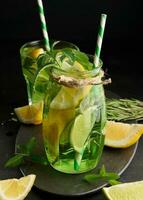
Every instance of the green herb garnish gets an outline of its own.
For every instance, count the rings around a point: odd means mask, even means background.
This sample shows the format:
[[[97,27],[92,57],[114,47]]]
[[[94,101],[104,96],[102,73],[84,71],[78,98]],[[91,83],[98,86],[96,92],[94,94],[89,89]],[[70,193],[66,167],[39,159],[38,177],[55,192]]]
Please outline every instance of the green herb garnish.
[[[5,167],[16,167],[20,165],[24,162],[24,155],[19,155],[21,154],[17,155],[19,154],[16,155],[12,157],[5,163]]]
[[[116,180],[110,180],[108,181],[110,185],[114,185],[121,184],[123,182]]]
[[[143,102],[139,100],[133,99],[108,99],[107,97],[106,101],[107,115],[107,119],[109,120],[122,121],[139,120],[143,120]]]
[[[21,153],[19,154],[24,154],[24,156],[28,156],[28,155],[32,154],[33,151],[36,146],[37,142],[35,137],[32,137],[26,144],[18,145],[17,144],[17,148],[19,152],[18,154]]]
[[[104,165],[103,165],[99,171],[99,173],[97,174],[89,174],[84,176],[84,180],[88,182],[89,183],[96,183],[101,180],[106,181],[108,181],[109,184],[115,184],[115,181],[117,185],[117,181],[120,177],[117,173],[109,172],[107,172]],[[119,180],[118,183],[120,183]]]
[[[41,164],[43,165],[47,165],[48,163],[46,155],[40,155],[34,154],[34,149],[35,149],[37,144],[36,139],[37,138],[33,137],[25,144],[19,145],[17,145],[18,152],[13,156],[5,163],[5,167],[17,167],[23,164],[28,161]]]

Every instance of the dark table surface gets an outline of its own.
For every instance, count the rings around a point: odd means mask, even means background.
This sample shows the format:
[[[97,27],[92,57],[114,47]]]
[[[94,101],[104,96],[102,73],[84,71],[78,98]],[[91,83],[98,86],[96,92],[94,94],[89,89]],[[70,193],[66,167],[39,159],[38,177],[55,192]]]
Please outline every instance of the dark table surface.
[[[14,107],[21,106],[27,104],[26,86],[24,80],[22,76],[22,72],[20,67],[20,63],[19,48],[21,44],[15,46],[14,43],[6,46],[2,42],[0,53],[1,57],[0,62],[0,122],[3,122],[10,118],[10,114],[13,110]],[[104,88],[113,92],[119,95],[124,98],[136,98],[142,100],[143,98],[143,94],[142,90],[143,86],[142,72],[140,58],[139,54],[134,55],[134,53],[125,52],[121,57],[119,51],[119,54],[114,55],[104,56],[104,70],[108,70],[108,74],[112,79],[112,83]],[[19,128],[19,124],[12,122],[7,122],[4,126],[0,125],[0,179],[10,178],[15,177],[21,177],[22,175],[18,169],[4,169],[4,162],[13,154],[16,135]],[[143,151],[143,139],[141,138],[139,142],[136,154],[130,165],[122,175],[120,179],[124,182],[143,180],[143,163],[142,159]],[[59,197],[51,194],[45,193],[33,187],[32,191],[29,194],[26,199],[29,200],[40,200],[49,198],[50,199],[58,199]],[[90,195],[83,197],[75,197],[73,199],[104,200],[105,198],[101,191],[100,192]],[[60,199],[65,199],[65,197],[60,197]]]

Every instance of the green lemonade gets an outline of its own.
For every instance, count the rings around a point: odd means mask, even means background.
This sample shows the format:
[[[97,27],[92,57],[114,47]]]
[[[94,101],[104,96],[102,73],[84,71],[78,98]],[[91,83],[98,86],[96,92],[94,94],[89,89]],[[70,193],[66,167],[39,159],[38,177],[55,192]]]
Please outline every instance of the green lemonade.
[[[21,51],[21,56],[24,76],[26,80],[28,93],[29,103],[37,102],[43,100],[44,102],[43,125],[42,123],[43,131],[43,136],[46,155],[51,166],[57,170],[66,173],[76,174],[88,171],[96,167],[101,157],[104,145],[104,128],[106,121],[106,111],[104,91],[101,79],[103,75],[103,71],[101,69],[102,65],[102,61],[100,61],[98,68],[95,69],[91,61],[91,57],[88,56],[73,45],[60,46],[60,48],[54,48],[49,52],[45,52],[44,48],[40,46],[35,47],[25,45]]]
[[[39,72],[46,64],[50,63],[52,58],[47,55],[43,57],[40,59],[40,55],[45,55],[46,51],[44,43],[44,41],[32,41],[34,42],[29,42],[23,45],[20,50],[21,60],[23,74],[26,82],[27,87],[28,99],[29,104],[31,104],[38,101],[41,97],[42,100],[45,91],[45,87],[44,90],[39,95],[38,99],[34,99],[37,97],[33,97],[34,89],[36,83],[36,79]],[[51,45],[52,47],[58,51],[58,50],[66,47],[76,49],[78,50],[78,47],[75,45],[71,43],[63,41],[59,41],[53,42],[52,40]],[[43,88],[46,85],[42,85]],[[47,78],[46,81],[47,83]],[[39,83],[38,85],[40,85]],[[37,93],[36,95],[38,95]]]

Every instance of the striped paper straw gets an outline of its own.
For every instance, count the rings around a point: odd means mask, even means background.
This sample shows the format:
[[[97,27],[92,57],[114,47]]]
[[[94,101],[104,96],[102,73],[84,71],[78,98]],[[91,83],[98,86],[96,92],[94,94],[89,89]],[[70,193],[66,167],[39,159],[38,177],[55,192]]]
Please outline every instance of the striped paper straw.
[[[102,45],[103,38],[105,26],[107,15],[105,14],[101,14],[101,16],[99,30],[97,39],[97,43],[95,51],[94,62],[94,66],[97,67],[98,67],[100,56],[101,49]]]
[[[44,37],[45,47],[47,51],[50,51],[49,37],[48,34],[46,23],[44,12],[42,0],[37,0],[39,9],[39,11],[41,22],[43,35]]]

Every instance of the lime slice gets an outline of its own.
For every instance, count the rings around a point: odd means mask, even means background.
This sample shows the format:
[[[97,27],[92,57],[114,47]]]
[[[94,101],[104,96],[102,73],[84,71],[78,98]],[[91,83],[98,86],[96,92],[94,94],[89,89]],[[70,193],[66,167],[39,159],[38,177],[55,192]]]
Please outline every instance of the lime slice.
[[[142,200],[143,198],[143,181],[139,181],[135,182],[125,183],[113,186],[107,188],[103,188],[103,191],[109,200]]]
[[[89,108],[81,114],[78,115],[75,120],[71,131],[70,137],[70,141],[75,151],[81,154],[82,154],[84,147],[86,141],[89,135],[94,124],[93,120],[93,116],[97,107],[95,106]]]

